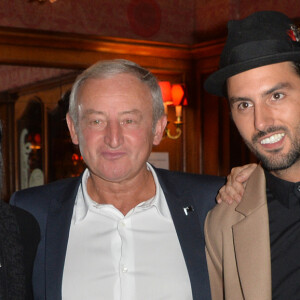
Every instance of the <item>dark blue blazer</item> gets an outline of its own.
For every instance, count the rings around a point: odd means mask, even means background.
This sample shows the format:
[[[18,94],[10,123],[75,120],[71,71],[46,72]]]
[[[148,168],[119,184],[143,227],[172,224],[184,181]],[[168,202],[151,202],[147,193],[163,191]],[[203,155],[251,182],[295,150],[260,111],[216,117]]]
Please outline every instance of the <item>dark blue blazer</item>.
[[[61,180],[44,186],[32,188],[16,192],[11,199],[11,204],[23,208],[35,216],[39,223],[41,231],[41,239],[38,249],[34,267],[33,284],[35,299],[61,300],[62,280],[65,258],[74,203],[81,180],[81,177]],[[164,192],[174,223],[188,270],[194,300],[202,300],[211,299],[209,281],[205,255],[204,228],[204,221],[207,213],[215,204],[215,198],[219,189],[224,183],[224,179],[219,177],[175,172],[159,169],[155,169],[161,186]],[[187,207],[191,207],[187,215],[183,209]]]

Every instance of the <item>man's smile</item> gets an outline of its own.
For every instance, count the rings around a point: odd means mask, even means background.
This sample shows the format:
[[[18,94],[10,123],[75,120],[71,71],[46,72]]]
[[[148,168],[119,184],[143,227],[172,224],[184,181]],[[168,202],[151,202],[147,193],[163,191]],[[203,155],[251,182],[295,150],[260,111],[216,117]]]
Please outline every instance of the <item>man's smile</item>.
[[[260,144],[264,145],[269,144],[274,144],[280,141],[284,138],[285,134],[286,133],[278,133],[273,135],[272,135],[269,137],[265,138],[260,141]]]

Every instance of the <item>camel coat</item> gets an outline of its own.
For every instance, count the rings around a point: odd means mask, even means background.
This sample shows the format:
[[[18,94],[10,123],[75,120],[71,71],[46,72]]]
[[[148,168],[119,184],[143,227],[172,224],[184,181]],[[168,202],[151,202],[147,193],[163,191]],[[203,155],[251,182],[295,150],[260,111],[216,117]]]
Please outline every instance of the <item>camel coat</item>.
[[[266,182],[263,169],[258,165],[248,181],[242,201],[238,204],[228,205],[224,203],[218,205],[208,213],[205,224],[206,253],[208,266],[211,290],[213,300],[219,300],[223,299],[234,300],[246,299],[247,300],[272,300],[270,243],[269,230],[268,209],[266,195]]]

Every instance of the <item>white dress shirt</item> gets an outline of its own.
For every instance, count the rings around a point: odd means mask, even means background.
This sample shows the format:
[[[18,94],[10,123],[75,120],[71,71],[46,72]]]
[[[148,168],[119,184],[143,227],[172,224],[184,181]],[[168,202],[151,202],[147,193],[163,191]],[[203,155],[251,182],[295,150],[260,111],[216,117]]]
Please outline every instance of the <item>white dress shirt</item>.
[[[152,167],[148,165],[154,177],[156,188],[156,194],[153,198],[141,203],[134,208],[125,216],[112,205],[95,203],[88,195],[86,185],[89,175],[89,171],[85,170],[74,207],[70,230],[63,275],[62,290],[62,300],[69,300],[157,300],[161,299],[180,300],[192,300],[192,292],[189,277],[179,242],[166,200],[155,173]]]

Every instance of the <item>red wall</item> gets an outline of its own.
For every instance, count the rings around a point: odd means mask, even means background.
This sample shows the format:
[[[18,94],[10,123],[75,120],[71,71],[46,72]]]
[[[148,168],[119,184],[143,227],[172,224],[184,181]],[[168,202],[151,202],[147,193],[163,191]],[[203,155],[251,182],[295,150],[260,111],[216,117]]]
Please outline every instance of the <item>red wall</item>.
[[[40,3],[36,0],[0,0],[0,26],[7,26],[69,32],[140,39],[146,39],[160,41],[182,43],[193,43],[192,36],[194,22],[194,0],[177,0],[173,1],[147,0],[58,0],[52,4],[47,1],[44,3]]]
[[[214,38],[226,36],[227,29],[226,28],[227,21],[231,19],[241,19],[246,17],[255,11],[268,10],[276,10],[286,14],[292,19],[300,17],[300,4],[299,0],[226,0],[196,0],[195,26],[194,29],[195,35],[198,37],[198,41],[210,40]]]
[[[253,1],[245,0],[58,0],[52,4],[48,1],[41,3],[37,0],[0,0],[0,26],[28,28],[57,31],[120,37],[178,43],[190,44],[226,35],[226,24],[229,19],[240,19],[258,10],[280,10],[292,18],[300,17],[300,5],[299,0],[257,0]]]
[[[58,0],[52,4],[47,0],[43,3],[36,0],[0,0],[0,26],[16,27],[54,31],[118,37],[165,42],[189,44],[226,36],[226,24],[229,19],[236,19],[243,18],[255,11],[262,10],[280,10],[292,18],[300,17],[300,5],[299,0],[257,0],[253,1],[245,0]],[[29,83],[35,77],[40,80],[54,76],[59,76],[64,70],[46,70],[35,68],[28,69],[11,68],[0,68],[0,75],[2,79],[0,87],[0,91],[9,89]]]

